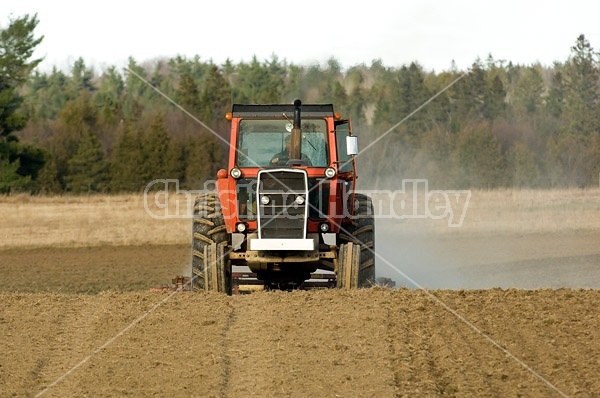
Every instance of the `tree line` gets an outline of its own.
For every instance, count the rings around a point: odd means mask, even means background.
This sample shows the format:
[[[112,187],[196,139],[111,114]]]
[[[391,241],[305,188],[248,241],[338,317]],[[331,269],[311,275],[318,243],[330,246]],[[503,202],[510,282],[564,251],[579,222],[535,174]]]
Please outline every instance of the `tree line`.
[[[576,38],[567,60],[549,66],[515,64],[489,58],[475,61],[468,70],[427,71],[416,62],[398,67],[384,66],[380,60],[344,68],[333,57],[324,65],[295,65],[272,55],[270,59],[218,65],[200,58],[177,57],[140,62],[130,57],[127,68],[110,67],[100,73],[78,58],[68,71],[41,72],[36,68],[41,60],[31,60],[33,51],[43,38],[35,36],[37,16],[12,19],[7,27],[0,29],[0,192],[68,193],[140,191],[152,180],[160,178],[179,179],[181,188],[199,188],[227,163],[229,126],[224,117],[234,103],[290,103],[298,97],[305,103],[333,103],[336,110],[351,118],[362,147],[371,146],[357,158],[360,167],[359,178],[361,188],[376,188],[397,183],[403,178],[427,178],[432,189],[519,187],[543,188],[597,186],[600,173],[600,58],[583,34]]]

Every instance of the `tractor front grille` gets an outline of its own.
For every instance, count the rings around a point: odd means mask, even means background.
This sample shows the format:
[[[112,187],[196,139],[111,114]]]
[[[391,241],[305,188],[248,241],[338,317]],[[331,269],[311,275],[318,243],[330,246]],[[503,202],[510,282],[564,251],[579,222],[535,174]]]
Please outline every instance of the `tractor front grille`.
[[[300,239],[306,238],[306,224],[308,200],[307,181],[306,171],[293,169],[261,170],[258,175],[258,218],[259,238]]]

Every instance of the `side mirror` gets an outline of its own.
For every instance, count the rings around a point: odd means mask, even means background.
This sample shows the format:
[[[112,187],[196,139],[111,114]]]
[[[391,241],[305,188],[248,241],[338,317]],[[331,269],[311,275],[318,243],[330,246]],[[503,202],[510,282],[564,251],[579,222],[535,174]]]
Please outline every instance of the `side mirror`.
[[[348,156],[353,156],[358,154],[359,153],[358,148],[358,137],[356,136],[347,136],[346,139],[346,152]]]

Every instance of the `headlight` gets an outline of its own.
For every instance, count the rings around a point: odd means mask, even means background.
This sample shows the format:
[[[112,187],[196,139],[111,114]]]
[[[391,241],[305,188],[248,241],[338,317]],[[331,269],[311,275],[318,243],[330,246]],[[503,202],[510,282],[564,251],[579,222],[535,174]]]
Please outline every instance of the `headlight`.
[[[261,196],[260,200],[261,204],[266,205],[268,205],[270,202],[270,198],[268,196],[264,195],[262,196]]]
[[[333,167],[329,167],[325,169],[325,175],[327,178],[331,178],[335,177],[336,173],[336,171]]]
[[[295,203],[299,205],[300,205],[304,204],[305,200],[303,196],[297,196],[295,199]]]
[[[245,232],[246,230],[246,224],[244,223],[237,223],[236,226],[237,231],[241,233]]]
[[[234,179],[237,179],[241,177],[242,173],[240,169],[236,167],[235,167],[231,169],[230,174]]]

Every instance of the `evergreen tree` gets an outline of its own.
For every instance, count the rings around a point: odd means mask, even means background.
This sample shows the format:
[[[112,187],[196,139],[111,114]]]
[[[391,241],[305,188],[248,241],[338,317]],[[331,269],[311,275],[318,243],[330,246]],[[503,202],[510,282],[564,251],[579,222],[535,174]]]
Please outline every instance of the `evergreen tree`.
[[[176,93],[176,102],[193,115],[197,115],[201,107],[200,102],[200,93],[197,85],[193,78],[189,73],[186,73],[181,76],[179,84]]]
[[[401,92],[400,105],[399,109],[404,117],[409,115],[416,110],[431,96],[425,85],[425,76],[421,66],[413,62],[407,68],[403,67],[401,70],[400,79]],[[427,111],[425,110],[416,113],[405,122],[403,127],[409,135],[415,136],[427,129]]]
[[[171,163],[168,157],[171,152],[169,151],[170,145],[170,137],[164,125],[164,120],[162,115],[158,113],[153,120],[142,142],[142,146],[143,162],[139,170],[140,175],[146,183],[150,183],[152,180],[168,178],[171,171],[167,168]]]
[[[455,177],[454,173],[456,169],[456,160],[453,156],[455,141],[453,136],[449,131],[437,128],[435,128],[422,135],[418,152],[414,159],[415,165],[418,170],[416,174],[429,180],[429,185],[431,189],[447,189],[454,184]]]
[[[117,72],[115,67],[110,67],[100,78],[98,90],[94,97],[95,102],[101,110],[100,115],[104,122],[113,126],[113,129],[115,123],[123,119],[122,108],[122,104],[121,103],[124,90],[124,82],[122,76]]]
[[[230,128],[223,116],[234,102],[257,103],[290,103],[298,97],[305,103],[333,103],[337,111],[350,118],[364,145],[381,135],[464,73],[456,69],[438,74],[425,72],[417,63],[388,69],[377,59],[368,67],[359,64],[344,71],[333,57],[322,66],[292,66],[274,56],[263,62],[254,57],[250,63],[234,64],[229,60],[220,68],[209,62],[181,57],[138,65],[132,58],[123,75],[111,67],[98,77],[79,58],[67,75],[55,69],[49,73],[30,73],[38,61],[28,61],[36,41],[31,34],[37,20],[25,17],[14,27],[0,31],[0,181],[1,189],[57,191],[64,189],[85,191],[103,189],[86,182],[74,185],[82,169],[84,149],[100,145],[100,151],[110,157],[110,187],[114,191],[143,189],[154,178],[177,178],[191,188],[198,188],[226,163],[227,148],[213,134],[203,130],[195,121],[150,87],[145,79],[224,137]],[[582,34],[577,40],[567,61],[549,67],[516,65],[488,58],[484,63],[477,59],[468,75],[413,115],[370,152],[380,150],[379,156],[360,156],[359,161],[377,177],[388,175],[426,176],[443,188],[513,186],[563,186],[596,184],[600,166],[600,82],[598,56]],[[551,176],[546,185],[541,176]],[[38,144],[51,153],[37,149]]]
[[[209,71],[205,81],[204,88],[199,103],[201,120],[211,124],[215,124],[224,119],[224,115],[231,109],[231,90],[228,83],[224,78],[217,66],[213,66]]]
[[[563,67],[559,64],[555,64],[554,66],[552,78],[552,83],[550,87],[548,97],[546,101],[546,109],[549,114],[557,118],[561,116],[563,111],[564,103],[565,91],[563,75],[562,71]]]
[[[452,104],[452,112],[459,125],[466,125],[470,119],[476,120],[484,118],[483,111],[483,105],[485,101],[486,82],[485,77],[485,71],[479,59],[471,67],[468,78],[462,79],[449,90],[450,99]]]
[[[506,108],[505,103],[507,92],[505,86],[505,82],[507,79],[507,74],[504,67],[502,67],[503,61],[495,61],[490,53],[487,62],[487,66],[485,72],[485,82],[486,82],[484,94],[483,114],[486,119],[492,121],[505,115]]]
[[[491,121],[492,121],[503,115],[505,111],[505,105],[506,91],[501,78],[497,74],[488,82],[484,96],[484,104],[483,113],[484,117]]]
[[[600,71],[598,67],[597,55],[584,35],[580,35],[571,50],[571,56],[564,66],[563,70],[564,82],[564,100],[561,114],[562,128],[558,131],[560,135],[548,143],[550,166],[555,182],[565,186],[585,186],[585,184],[594,182],[597,159],[592,158],[599,153],[595,149],[596,135],[600,134],[600,115],[598,111],[600,104]],[[556,170],[557,165],[560,169]]]
[[[144,177],[140,175],[140,170],[144,161],[143,156],[140,135],[136,130],[132,122],[125,122],[123,126],[119,139],[117,141],[110,164],[110,184],[112,192],[127,192],[136,191],[142,189],[145,185]]]
[[[366,123],[365,111],[366,105],[366,94],[364,89],[359,85],[357,85],[350,95],[346,96],[342,88],[337,88],[335,92],[343,105],[345,110],[346,110],[345,115],[353,120],[353,126],[358,126]],[[333,102],[335,106],[338,102]],[[344,96],[347,99],[344,101]]]
[[[512,101],[513,105],[518,116],[523,117],[531,118],[538,113],[543,106],[543,97],[545,89],[543,79],[538,66],[533,66],[524,68],[516,84]]]
[[[458,176],[457,183],[462,187],[487,188],[493,188],[501,186],[505,183],[502,178],[504,174],[503,156],[498,141],[492,132],[489,123],[479,123],[472,126],[469,126],[459,133],[456,149],[455,156],[458,162]]]
[[[147,73],[145,69],[138,65],[134,59],[130,57],[128,65],[125,71],[125,86],[123,94],[123,115],[127,118],[139,119],[140,118],[148,96],[150,96],[149,91],[151,89],[144,80],[147,80]]]
[[[217,170],[223,167],[224,161],[223,151],[217,139],[209,133],[203,132],[199,137],[189,138],[186,146],[188,149],[186,158],[185,182],[185,186],[191,189],[202,189],[206,181],[215,181]]]
[[[344,87],[340,82],[336,80],[331,83],[332,86],[330,90],[331,96],[331,102],[336,107],[334,108],[345,114],[350,114],[349,96],[348,96]]]
[[[24,103],[29,115],[29,119],[35,122],[46,123],[57,118],[58,114],[68,101],[77,97],[80,92],[74,92],[69,86],[69,79],[63,72],[58,70],[54,67],[50,74],[46,74],[35,72],[29,82],[27,89],[27,95]]]
[[[285,89],[283,91],[282,96],[285,102],[289,103],[293,103],[294,100],[298,98],[305,98],[305,93],[302,89],[302,84],[304,70],[302,67],[294,65],[288,65],[288,72],[286,76],[286,80],[284,84]]]
[[[586,137],[581,134],[562,134],[555,137],[548,137],[547,146],[546,169],[549,175],[550,182],[550,186],[567,187],[584,186],[586,179],[585,167],[586,159]]]
[[[166,168],[167,172],[165,178],[178,180],[181,186],[185,185],[185,179],[187,155],[187,150],[185,140],[181,137],[171,137],[166,156],[167,161]]]
[[[538,182],[540,171],[533,154],[529,148],[523,142],[516,142],[514,146],[509,150],[508,157],[507,176],[509,179],[509,185],[517,188],[528,187],[534,187],[538,186]]]
[[[85,66],[84,60],[80,57],[74,62],[71,72],[72,76],[71,81],[74,92],[78,92],[84,90],[93,91],[96,89],[92,83],[94,76],[93,71],[89,69]]]
[[[596,184],[600,184],[600,132],[593,134],[588,141],[585,153],[584,163],[585,177],[584,175],[586,186],[596,186]]]
[[[76,99],[67,102],[59,115],[59,119],[66,129],[72,132],[82,132],[88,130],[94,129],[98,120],[98,107],[92,101],[92,93],[86,90],[82,90]]]
[[[32,177],[21,175],[18,171],[20,167],[20,160],[17,159],[11,163],[8,158],[0,157],[0,193],[6,194],[15,191],[22,191],[30,182]]]
[[[421,67],[417,63],[412,63],[408,66],[403,66],[398,70],[392,72],[389,76],[387,87],[383,88],[379,87],[380,92],[379,99],[377,103],[377,110],[375,114],[376,120],[384,122],[383,126],[391,126],[406,118],[423,104],[430,96],[427,88],[425,85],[425,76]],[[427,116],[424,112],[417,112],[410,117],[395,131],[410,140],[414,140],[417,135],[425,129]]]
[[[34,31],[38,23],[37,14],[32,17],[27,15],[10,21],[8,28],[0,28],[0,90],[19,87],[26,81],[30,73],[41,61],[42,59],[30,60],[37,45],[42,41],[43,37],[37,38],[34,37]],[[3,130],[1,134],[6,136],[7,132]]]
[[[25,16],[10,21],[9,26],[4,29],[0,28],[0,164],[2,168],[0,175],[0,190],[23,189],[31,179],[35,177],[45,160],[43,153],[20,144],[15,133],[26,126],[27,116],[20,112],[23,99],[18,90],[23,85],[33,69],[41,60],[30,60],[36,46],[41,42],[42,38],[34,38],[34,31],[38,23],[37,16]]]
[[[451,109],[450,99],[446,93],[437,97],[428,104],[423,110],[427,116],[426,121],[426,131],[437,130],[441,134],[446,135],[453,130],[452,126]],[[453,73],[443,73],[438,76],[434,74],[428,74],[425,79],[426,90],[429,95],[428,99],[445,88],[460,75]]]
[[[377,70],[378,78],[375,82],[372,88],[371,93],[372,100],[375,102],[375,107],[374,118],[376,122],[382,129],[387,129],[400,119],[398,119],[399,115],[396,109],[396,105],[399,91],[397,78],[394,71],[385,68],[381,65]]]
[[[239,86],[233,91],[234,102],[247,103],[275,103],[279,102],[283,92],[284,86],[284,82],[281,74],[282,70],[276,58],[273,58],[270,63],[265,64],[261,64],[255,56],[249,64],[241,63],[238,68],[239,78]]]
[[[595,54],[589,42],[586,40],[584,35],[580,35],[572,49],[572,54],[565,66],[565,104],[563,116],[565,120],[567,131],[572,134],[582,134],[588,136],[592,133],[600,132],[600,116],[599,112],[600,100],[600,73]]]
[[[66,179],[68,191],[75,193],[103,192],[107,190],[109,178],[108,169],[108,165],[99,140],[95,132],[87,131],[83,136],[79,144],[75,155],[68,161],[69,173]]]
[[[83,90],[76,99],[68,101],[60,113],[58,122],[56,124],[56,132],[52,138],[51,145],[51,149],[57,168],[57,177],[63,188],[67,188],[67,176],[70,174],[69,161],[77,152],[81,141],[85,135],[93,131],[97,131],[98,112],[97,108],[91,99],[91,94],[88,90]]]
[[[54,157],[50,157],[41,170],[36,180],[37,186],[38,191],[44,194],[51,193],[59,193],[63,191],[63,188],[60,183],[58,177],[58,171],[56,161]]]

